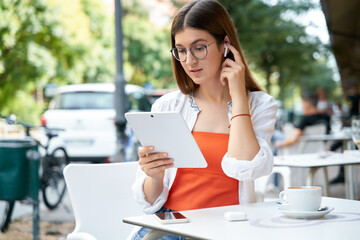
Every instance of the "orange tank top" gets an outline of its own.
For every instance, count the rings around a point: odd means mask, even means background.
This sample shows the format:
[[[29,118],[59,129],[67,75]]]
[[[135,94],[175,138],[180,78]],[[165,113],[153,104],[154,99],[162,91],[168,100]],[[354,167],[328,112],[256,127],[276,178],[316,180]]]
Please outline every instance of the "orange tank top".
[[[175,179],[169,193],[167,201],[164,206],[170,209],[179,211],[196,209],[223,206],[239,204],[238,191],[238,180],[228,177],[223,171],[221,167],[221,161],[227,150],[229,138],[229,134],[202,132],[192,132],[193,136],[197,143],[208,164],[207,168],[178,168]]]

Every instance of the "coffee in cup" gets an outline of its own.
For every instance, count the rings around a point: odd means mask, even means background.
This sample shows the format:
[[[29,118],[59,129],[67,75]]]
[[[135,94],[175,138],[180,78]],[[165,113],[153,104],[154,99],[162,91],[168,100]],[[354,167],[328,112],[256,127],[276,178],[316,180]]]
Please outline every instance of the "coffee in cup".
[[[320,208],[322,199],[322,191],[321,187],[315,186],[298,186],[296,187],[290,187],[288,188],[284,191],[280,192],[279,197],[281,200],[288,203],[290,208],[294,210],[303,211],[316,211]]]

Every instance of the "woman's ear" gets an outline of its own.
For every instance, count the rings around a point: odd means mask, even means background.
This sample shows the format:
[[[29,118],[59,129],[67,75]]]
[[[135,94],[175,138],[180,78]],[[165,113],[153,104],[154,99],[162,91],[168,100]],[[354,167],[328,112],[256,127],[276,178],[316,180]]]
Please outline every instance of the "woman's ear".
[[[227,44],[230,44],[230,41],[227,35],[226,35],[224,39],[224,57],[226,57],[228,53],[228,48]]]
[[[229,43],[231,46],[231,42],[228,36],[226,35],[224,38],[224,54],[225,58],[230,58],[228,59],[234,60],[234,56],[232,52],[228,49],[227,50],[226,56],[225,53],[225,46],[227,47]]]
[[[229,37],[226,35],[224,39],[224,44],[228,43],[231,44]]]

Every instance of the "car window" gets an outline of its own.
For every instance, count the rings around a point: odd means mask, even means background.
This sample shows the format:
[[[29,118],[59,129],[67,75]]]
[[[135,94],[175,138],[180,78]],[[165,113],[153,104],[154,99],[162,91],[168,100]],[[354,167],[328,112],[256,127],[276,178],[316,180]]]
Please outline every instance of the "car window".
[[[54,109],[113,109],[114,105],[113,92],[66,92],[68,93],[63,93],[58,96],[55,104]]]

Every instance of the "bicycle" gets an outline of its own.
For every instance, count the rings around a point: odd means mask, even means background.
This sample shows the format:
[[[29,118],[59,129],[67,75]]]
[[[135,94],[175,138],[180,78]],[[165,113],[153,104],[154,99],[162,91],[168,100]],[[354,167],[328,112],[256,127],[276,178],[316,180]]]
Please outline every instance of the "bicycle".
[[[66,151],[63,147],[56,147],[51,153],[49,147],[52,139],[58,136],[58,131],[64,131],[64,129],[60,129],[43,127],[45,134],[47,138],[46,144],[40,143],[42,142],[30,136],[30,129],[36,128],[30,124],[25,123],[21,121],[17,121],[15,116],[11,116],[6,118],[6,122],[9,124],[18,124],[22,125],[25,129],[25,134],[27,138],[31,138],[34,142],[44,150],[44,155],[40,157],[40,187],[45,205],[51,210],[55,209],[61,202],[66,190],[66,184],[63,175],[63,170],[69,162],[69,158]],[[7,206],[5,210],[5,218],[2,225],[1,230],[3,233],[6,230],[10,222],[13,209],[15,201],[10,201]]]

